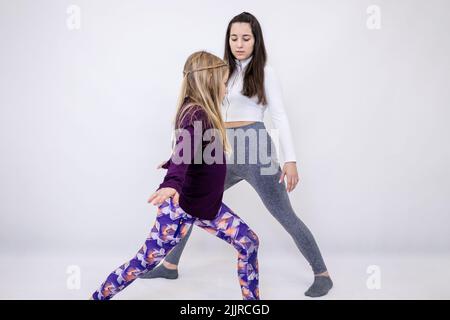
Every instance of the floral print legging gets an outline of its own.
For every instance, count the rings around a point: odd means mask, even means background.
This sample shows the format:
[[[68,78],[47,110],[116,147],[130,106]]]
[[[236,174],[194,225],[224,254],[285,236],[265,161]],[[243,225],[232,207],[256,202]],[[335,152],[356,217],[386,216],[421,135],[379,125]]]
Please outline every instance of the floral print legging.
[[[92,300],[108,300],[129,285],[141,274],[152,270],[187,233],[192,223],[231,244],[238,252],[238,261],[237,265],[239,282],[244,300],[259,300],[258,273],[258,265],[257,254],[259,241],[257,236],[242,219],[223,203],[222,203],[217,215],[213,220],[205,220],[194,217],[185,212],[178,205],[174,205],[171,197],[158,207],[156,220],[143,246],[131,260],[123,264],[111,273],[101,285],[99,289],[92,294]]]

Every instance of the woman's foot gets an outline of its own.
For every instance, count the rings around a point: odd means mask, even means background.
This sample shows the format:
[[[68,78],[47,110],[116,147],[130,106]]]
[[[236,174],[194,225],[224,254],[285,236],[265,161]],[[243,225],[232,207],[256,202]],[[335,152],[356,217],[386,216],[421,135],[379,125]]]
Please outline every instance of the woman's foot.
[[[330,277],[328,272],[326,270],[326,272],[318,274],[315,275],[313,284],[310,287],[305,293],[306,296],[313,297],[318,297],[326,295],[331,288],[333,287],[333,283]]]
[[[163,261],[160,265],[146,273],[141,274],[139,277],[145,279],[157,278],[176,279],[178,278],[178,274],[177,265],[169,263],[170,262]]]

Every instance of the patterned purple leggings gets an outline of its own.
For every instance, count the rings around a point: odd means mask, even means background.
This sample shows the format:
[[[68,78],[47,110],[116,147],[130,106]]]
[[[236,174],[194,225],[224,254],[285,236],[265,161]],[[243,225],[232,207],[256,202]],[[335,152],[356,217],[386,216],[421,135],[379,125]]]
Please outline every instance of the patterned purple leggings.
[[[215,219],[211,220],[198,219],[186,213],[178,206],[173,205],[171,197],[159,206],[155,223],[143,246],[133,258],[119,267],[108,276],[106,280],[92,296],[93,300],[108,300],[133,282],[141,273],[145,273],[153,269],[186,234],[192,224],[196,225],[231,244],[238,252],[238,276],[244,300],[259,300],[258,275],[258,265],[257,254],[259,242],[257,235],[250,229],[248,225],[223,203]]]

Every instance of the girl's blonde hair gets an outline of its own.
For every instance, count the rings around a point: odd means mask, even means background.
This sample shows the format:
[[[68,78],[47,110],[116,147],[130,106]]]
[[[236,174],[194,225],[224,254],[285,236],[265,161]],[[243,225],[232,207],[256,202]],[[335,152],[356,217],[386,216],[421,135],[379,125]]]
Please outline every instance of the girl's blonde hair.
[[[174,121],[174,126],[176,130],[188,114],[187,101],[198,106],[202,107],[206,114],[211,127],[217,130],[220,138],[226,154],[232,151],[227,139],[226,130],[221,113],[221,106],[220,89],[225,76],[228,72],[229,67],[227,63],[218,57],[205,51],[200,51],[194,53],[189,56],[184,66],[181,89],[177,105],[177,109]]]

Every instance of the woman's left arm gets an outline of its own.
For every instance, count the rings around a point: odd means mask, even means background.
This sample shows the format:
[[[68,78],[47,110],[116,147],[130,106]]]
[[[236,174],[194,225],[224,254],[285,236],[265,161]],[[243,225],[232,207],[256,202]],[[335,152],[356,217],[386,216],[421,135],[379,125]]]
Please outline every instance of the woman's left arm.
[[[280,184],[286,178],[287,185],[285,189],[289,192],[294,190],[299,181],[299,177],[296,164],[296,158],[292,136],[288,118],[285,111],[282,92],[279,80],[275,72],[271,66],[266,65],[265,70],[265,80],[264,82],[267,101],[267,106],[270,113],[273,125],[278,130],[281,147],[284,157],[285,162],[282,169],[282,173],[279,180]]]

